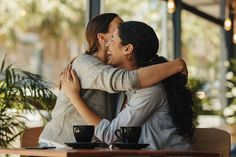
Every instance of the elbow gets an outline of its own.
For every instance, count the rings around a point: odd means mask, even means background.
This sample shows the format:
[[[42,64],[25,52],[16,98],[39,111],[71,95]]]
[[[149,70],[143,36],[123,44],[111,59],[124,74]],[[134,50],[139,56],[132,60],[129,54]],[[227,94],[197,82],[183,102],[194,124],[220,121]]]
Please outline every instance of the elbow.
[[[176,59],[178,64],[177,68],[178,67],[177,71],[178,69],[178,72],[180,72],[184,70],[184,66],[186,66],[186,64],[184,60],[180,58]]]

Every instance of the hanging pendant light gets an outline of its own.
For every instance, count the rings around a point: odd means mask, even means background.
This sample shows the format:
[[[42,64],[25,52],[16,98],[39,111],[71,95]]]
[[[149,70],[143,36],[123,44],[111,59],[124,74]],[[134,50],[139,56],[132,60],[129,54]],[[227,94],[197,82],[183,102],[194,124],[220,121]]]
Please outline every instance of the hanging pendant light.
[[[169,13],[173,13],[175,10],[175,1],[173,0],[168,0],[167,4],[168,10]]]
[[[224,22],[224,28],[227,32],[228,31],[231,29],[232,25],[231,19],[228,17],[227,17]]]
[[[230,17],[230,10],[229,12],[230,8],[230,0],[227,0],[226,3],[226,7],[225,11],[227,11],[225,13],[226,17],[224,23],[224,29],[227,31],[231,30],[232,24]]]

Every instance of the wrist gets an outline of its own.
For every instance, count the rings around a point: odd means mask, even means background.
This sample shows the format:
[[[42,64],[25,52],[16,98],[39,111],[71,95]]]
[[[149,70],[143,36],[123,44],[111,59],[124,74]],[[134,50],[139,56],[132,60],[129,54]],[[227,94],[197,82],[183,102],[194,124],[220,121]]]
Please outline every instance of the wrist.
[[[81,93],[73,92],[70,94],[69,93],[69,98],[72,100],[77,100],[81,99],[80,94]]]

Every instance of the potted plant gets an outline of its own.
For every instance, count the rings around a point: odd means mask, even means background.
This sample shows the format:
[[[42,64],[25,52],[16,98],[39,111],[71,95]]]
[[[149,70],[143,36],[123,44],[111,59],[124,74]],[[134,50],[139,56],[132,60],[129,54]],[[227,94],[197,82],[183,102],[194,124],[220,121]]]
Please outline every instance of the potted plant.
[[[53,108],[55,103],[56,97],[50,89],[49,83],[41,76],[36,74],[31,73],[15,67],[11,65],[6,66],[5,61],[6,63],[6,55],[1,63],[0,70],[0,147],[5,147],[9,146],[11,142],[15,140],[17,136],[19,136],[26,127],[25,120],[27,120],[23,113],[27,111],[28,112],[32,112],[37,111],[40,113],[41,110],[45,110],[49,111]]]

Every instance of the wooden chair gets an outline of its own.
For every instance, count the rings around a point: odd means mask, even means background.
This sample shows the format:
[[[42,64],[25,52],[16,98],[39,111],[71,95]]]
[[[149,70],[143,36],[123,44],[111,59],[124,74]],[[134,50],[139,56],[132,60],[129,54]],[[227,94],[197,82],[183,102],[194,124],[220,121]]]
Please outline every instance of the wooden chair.
[[[196,151],[207,151],[216,152],[220,154],[220,157],[229,157],[230,155],[230,149],[231,145],[230,134],[227,132],[223,130],[214,128],[196,128],[193,140],[193,150]]]
[[[43,127],[36,127],[34,128],[27,128],[23,133],[21,140],[21,147],[34,147],[38,146],[38,143],[39,137],[43,129]]]
[[[196,128],[195,133],[193,139],[193,149],[194,151],[198,151],[215,152],[220,154],[220,157],[229,157],[230,155],[230,144],[231,146],[230,138],[230,134],[226,131],[214,128]],[[43,129],[43,127],[39,127],[35,128],[29,128],[24,131],[23,134],[21,142],[21,146],[24,147],[33,147],[38,145],[39,136]],[[182,153],[182,156],[202,156],[202,155],[196,155],[191,154],[191,152],[188,152],[185,154]],[[173,156],[181,156],[179,153],[174,152],[169,155]],[[207,155],[203,155],[204,156],[206,156]]]

